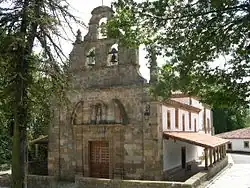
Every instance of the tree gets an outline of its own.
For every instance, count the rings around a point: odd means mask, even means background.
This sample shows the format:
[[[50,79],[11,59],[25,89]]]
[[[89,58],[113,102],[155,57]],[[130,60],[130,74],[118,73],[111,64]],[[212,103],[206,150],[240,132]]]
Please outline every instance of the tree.
[[[244,109],[240,109],[224,108],[217,108],[213,109],[213,125],[215,129],[215,134],[234,130],[246,127],[248,126],[247,121],[248,116],[249,118],[249,114],[248,110]]]
[[[191,0],[187,1],[177,0],[165,0],[145,1],[138,3],[132,0],[118,0],[114,5],[116,13],[112,20],[107,24],[107,31],[109,36],[119,38],[121,43],[128,45],[137,45],[144,44],[147,46],[154,46],[158,54],[164,57],[166,61],[166,66],[162,69],[158,84],[155,90],[156,94],[165,97],[170,92],[164,92],[174,89],[197,95],[204,99],[213,106],[233,107],[246,106],[249,101],[249,78],[250,73],[249,68],[250,40],[249,24],[250,16],[250,2],[247,0],[213,0],[209,1],[203,0]],[[216,64],[215,60],[222,57],[226,59],[222,68]],[[169,81],[169,77],[176,77],[174,82]]]
[[[1,44],[0,59],[1,67],[4,73],[5,83],[5,87],[0,94],[4,97],[2,103],[8,105],[9,116],[14,120],[12,155],[12,188],[19,188],[24,187],[24,169],[25,153],[27,133],[27,127],[31,121],[32,109],[32,96],[38,96],[32,92],[32,86],[36,81],[34,78],[34,74],[39,72],[48,77],[55,87],[55,91],[60,93],[58,89],[62,89],[63,84],[60,84],[63,79],[61,64],[57,63],[57,59],[63,60],[64,55],[60,46],[60,39],[65,39],[65,26],[72,30],[72,21],[80,23],[69,11],[69,3],[65,0],[0,0],[0,34]],[[34,66],[35,59],[37,58],[34,52],[34,45],[40,45],[42,57],[39,61],[39,66]]]

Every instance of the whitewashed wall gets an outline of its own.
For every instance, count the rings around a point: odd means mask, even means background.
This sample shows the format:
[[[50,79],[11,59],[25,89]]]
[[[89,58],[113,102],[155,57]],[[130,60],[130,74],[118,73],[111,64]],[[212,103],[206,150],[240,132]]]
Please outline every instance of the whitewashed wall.
[[[239,151],[250,152],[250,148],[244,148],[244,141],[249,141],[249,146],[250,144],[250,139],[226,139],[229,140],[232,144],[232,150],[230,151]],[[228,147],[227,145],[226,147]]]
[[[205,133],[204,126],[203,127],[204,121],[204,113],[206,113],[206,125],[207,123],[207,118],[208,118],[210,125],[211,128],[212,124],[212,120],[211,115],[212,117],[212,112],[210,109],[206,109],[204,112],[204,107],[202,103],[197,100],[198,99],[191,98],[191,105],[195,107],[200,108],[201,110],[199,113],[199,114],[192,113],[191,116],[191,130],[189,129],[189,125],[187,122],[186,125],[185,131],[194,131],[194,118],[197,118],[197,127],[196,131],[201,133]],[[168,130],[167,127],[167,120],[166,122],[167,107],[163,108],[162,113],[163,111],[163,116],[162,121],[163,119],[163,130],[166,131],[182,131],[182,118],[181,111],[183,110],[179,110],[179,127],[177,130],[175,127],[175,119],[174,117],[175,113],[174,108],[172,109],[171,114],[171,130]],[[190,99],[189,97],[185,97],[183,98],[170,98],[173,100],[187,104],[190,104]],[[202,147],[197,147],[197,154],[198,156],[202,156],[204,152]],[[187,114],[187,117],[189,122],[189,118]],[[213,132],[211,131],[209,134],[210,134]]]
[[[193,106],[201,109],[201,111],[199,113],[199,124],[197,126],[197,131],[202,132],[204,132],[203,128],[203,124],[204,114],[203,116],[204,112],[204,108],[202,104],[202,103],[195,99],[191,98],[192,102],[191,101],[192,105]]]
[[[179,109],[179,114],[178,112],[179,118],[178,117],[179,121],[179,130],[182,131],[183,131],[183,126],[185,126],[185,131],[188,131],[189,129],[189,112],[181,109]],[[185,124],[183,121],[183,116],[184,114],[184,118]]]
[[[164,153],[163,158],[164,171],[167,170],[177,167],[181,165],[181,147],[186,147],[186,162],[189,162],[198,159],[198,150],[197,152],[198,146],[193,145],[183,142],[179,141],[175,141],[172,139],[168,139],[170,140],[164,140],[163,143],[163,149]]]
[[[175,123],[175,108],[170,107],[162,105],[162,119],[163,131],[183,131],[183,126],[182,117],[183,113],[185,116],[185,131],[189,131],[187,132],[193,131],[195,130],[194,125],[194,120],[196,117],[197,123],[197,131],[199,130],[198,125],[199,127],[199,115],[196,113],[191,113],[191,130],[189,127],[189,112],[181,109],[179,109],[178,116],[178,121],[179,125],[178,128],[176,128]],[[167,113],[168,109],[170,112],[170,116],[171,120],[170,121],[171,127],[172,128],[168,129],[167,124]]]
[[[204,125],[203,127],[204,121],[204,108],[203,104],[196,99],[192,98],[191,99],[188,97],[184,97],[182,98],[171,98],[171,99],[182,103],[189,104],[190,104],[190,99],[191,101],[191,106],[193,106],[201,109],[200,113],[199,114],[199,119],[198,117],[199,121],[197,123],[197,131],[205,133],[204,132]],[[205,114],[206,112],[206,124],[207,122],[207,117],[211,128],[212,124],[212,111],[210,109],[206,109]],[[210,133],[211,135],[211,130]]]
[[[199,129],[199,115],[196,113],[192,113],[191,116],[191,122],[192,130],[194,130],[195,132],[195,125],[194,121],[196,118],[196,131],[198,131]]]
[[[175,108],[173,108],[162,105],[162,119],[163,131],[165,131],[176,130],[175,125]],[[168,109],[170,111],[170,115],[171,121],[170,120],[171,128],[172,129],[168,129],[167,126],[167,113]]]

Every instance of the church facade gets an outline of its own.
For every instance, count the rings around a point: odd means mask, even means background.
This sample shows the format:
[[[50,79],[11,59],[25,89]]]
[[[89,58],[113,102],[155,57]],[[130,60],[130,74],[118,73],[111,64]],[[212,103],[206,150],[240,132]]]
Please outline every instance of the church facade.
[[[148,84],[139,72],[139,49],[120,47],[116,40],[102,37],[99,30],[102,20],[109,19],[113,13],[112,9],[105,6],[94,8],[89,24],[89,31],[83,40],[79,31],[70,57],[69,78],[69,88],[66,93],[67,99],[67,104],[54,100],[53,109],[53,120],[50,127],[49,134],[48,169],[48,174],[63,179],[73,179],[77,175],[86,177],[107,178],[162,180],[168,171],[181,166],[185,169],[188,162],[193,161],[199,157],[198,147],[212,147],[200,144],[193,146],[193,142],[183,143],[183,139],[177,142],[178,138],[164,132],[197,132],[202,131],[206,134],[211,135],[212,125],[211,110],[207,108],[208,112],[204,121],[199,120],[200,114],[204,106],[193,106],[184,102],[172,99],[164,103],[151,99],[148,89]],[[222,141],[218,147],[211,151],[224,151]],[[192,149],[185,150],[185,161],[182,155],[184,147]],[[151,65],[152,76],[157,63]],[[177,147],[179,149],[172,149],[173,153],[167,149]],[[181,115],[182,111],[185,116]]]
[[[113,178],[117,176],[124,178],[140,179],[149,176],[160,177],[159,169],[162,163],[159,140],[161,139],[158,131],[160,119],[157,113],[159,107],[155,104],[151,104],[150,109],[154,112],[148,120],[144,117],[145,109],[149,102],[146,90],[146,80],[139,74],[139,62],[138,49],[129,49],[118,46],[116,40],[104,38],[99,40],[98,31],[98,27],[102,18],[108,18],[112,16],[113,11],[108,7],[103,6],[95,8],[92,12],[92,17],[89,23],[89,31],[82,42],[79,32],[72,52],[70,55],[70,69],[69,71],[72,76],[70,82],[71,87],[67,94],[70,103],[67,107],[59,105],[54,108],[54,120],[51,127],[49,138],[49,157],[48,162],[49,174],[53,175],[57,175],[64,178],[72,178],[77,174],[93,177]]]

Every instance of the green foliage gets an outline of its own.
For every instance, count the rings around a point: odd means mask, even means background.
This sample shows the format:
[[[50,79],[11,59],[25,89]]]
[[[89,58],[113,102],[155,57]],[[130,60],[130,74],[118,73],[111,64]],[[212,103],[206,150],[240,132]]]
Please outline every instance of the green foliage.
[[[7,128],[6,121],[5,123],[2,119],[1,121],[0,134],[1,145],[0,143],[0,165],[5,164],[10,164],[11,160],[11,138],[9,133],[9,129]]]
[[[187,93],[198,95],[214,107],[227,108],[225,107],[235,108],[242,106],[247,106],[249,99],[249,62],[250,44],[249,21],[250,15],[249,10],[250,4],[248,0],[237,1],[233,0],[211,1],[193,1],[172,0],[166,1],[161,0],[149,1],[141,1],[138,3],[132,0],[118,0],[114,5],[116,12],[115,17],[107,24],[108,33],[110,36],[119,38],[121,43],[128,45],[154,45],[159,55],[163,56],[166,60],[167,65],[163,67],[158,84],[153,90],[156,94],[164,98],[169,96],[169,89],[176,90],[180,90]],[[215,60],[221,57],[225,57],[224,67],[219,67]]]
[[[249,30],[250,26],[250,2],[246,0],[238,1],[233,0],[209,1],[202,0],[198,1],[191,0],[187,1],[177,0],[171,0],[165,1],[161,0],[149,1],[119,0],[114,5],[116,12],[114,17],[107,25],[108,34],[112,37],[118,38],[122,44],[133,46],[146,45],[146,49],[151,46],[154,46],[157,54],[166,60],[166,64],[161,68],[158,80],[151,89],[153,94],[164,99],[169,97],[172,91],[180,90],[185,93],[198,96],[206,103],[213,107],[214,111],[214,125],[216,133],[232,130],[246,126],[249,122],[249,112],[245,109],[248,107],[250,90],[249,85],[250,68],[249,64],[250,48],[250,34]],[[218,57],[222,66],[218,66]]]
[[[213,116],[215,132],[216,134],[220,133],[234,130],[242,128],[250,126],[249,125],[249,119],[250,115],[249,110],[243,109],[229,109],[217,108],[213,110]]]
[[[17,0],[10,0],[6,1],[0,1],[0,69],[1,75],[0,82],[0,107],[6,122],[14,121],[12,143],[12,188],[20,188],[24,187],[24,166],[26,142],[27,138],[35,137],[44,132],[48,124],[50,116],[50,108],[52,100],[52,95],[60,99],[64,96],[63,91],[65,84],[64,67],[63,63],[65,58],[60,45],[60,39],[66,39],[67,34],[65,28],[66,27],[72,31],[72,21],[79,22],[69,11],[69,3],[65,0],[25,0],[21,1]],[[40,47],[42,53],[38,55],[34,53],[34,47]],[[62,61],[59,64],[58,60]]]

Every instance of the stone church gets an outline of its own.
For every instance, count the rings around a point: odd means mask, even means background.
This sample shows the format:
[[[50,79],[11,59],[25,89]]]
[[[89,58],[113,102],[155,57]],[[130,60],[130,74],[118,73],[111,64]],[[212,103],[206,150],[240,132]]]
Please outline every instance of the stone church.
[[[67,101],[53,100],[53,120],[49,129],[48,156],[48,174],[55,177],[72,180],[77,176],[103,178],[162,180],[173,171],[189,169],[191,164],[204,152],[205,158],[205,168],[208,169],[208,151],[210,158],[210,166],[225,156],[225,140],[211,136],[213,130],[211,109],[194,98],[180,94],[176,95],[174,99],[163,101],[154,100],[149,93],[149,85],[139,72],[139,49],[119,46],[117,40],[105,37],[100,31],[100,26],[113,15],[112,9],[106,6],[101,6],[96,8],[91,12],[92,16],[89,22],[89,31],[83,39],[79,31],[70,56],[70,65],[68,70],[69,78],[69,87],[66,93]],[[150,68],[150,83],[156,81],[156,58],[152,57]]]
[[[158,107],[154,102],[150,101],[147,92],[147,85],[146,80],[139,74],[139,49],[130,49],[118,45],[116,40],[103,37],[99,30],[100,22],[105,19],[109,19],[113,13],[112,9],[105,6],[95,8],[92,12],[92,17],[89,22],[89,31],[82,41],[80,31],[77,38],[70,56],[70,64],[69,73],[71,76],[69,83],[71,87],[67,92],[67,96],[69,100],[69,104],[64,106],[55,103],[53,111],[54,115],[52,125],[49,132],[49,142],[48,165],[49,175],[57,176],[66,179],[73,179],[76,174],[89,177],[117,178],[140,179],[159,179],[161,176],[162,158],[161,149],[161,137],[160,133]]]

